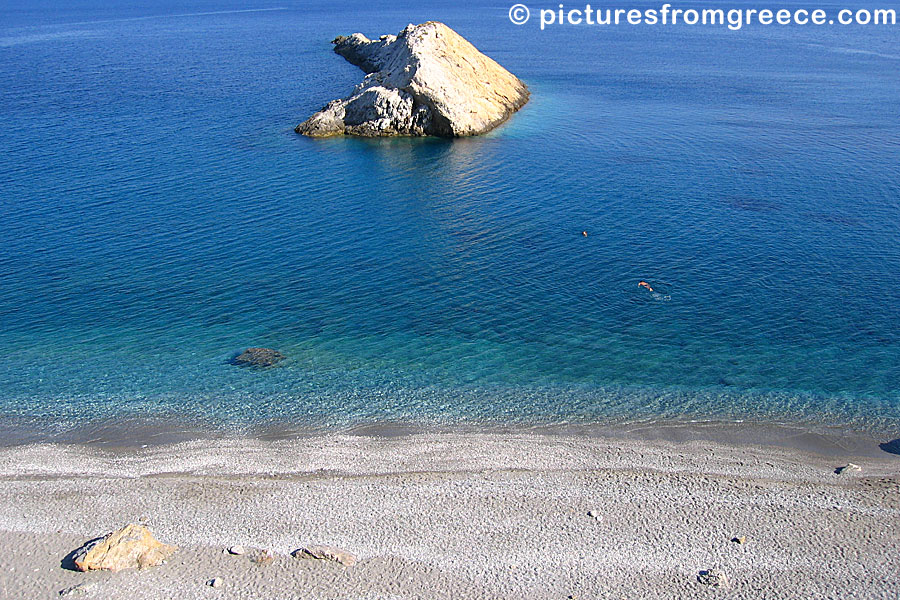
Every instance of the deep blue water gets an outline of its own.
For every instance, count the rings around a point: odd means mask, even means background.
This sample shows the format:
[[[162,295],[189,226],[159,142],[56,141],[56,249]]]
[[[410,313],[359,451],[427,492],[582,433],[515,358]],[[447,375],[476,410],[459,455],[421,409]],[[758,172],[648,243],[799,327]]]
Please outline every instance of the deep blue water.
[[[896,430],[900,412],[900,27],[750,27],[736,33],[720,27],[516,27],[507,20],[508,5],[440,2],[148,2],[113,8],[92,2],[2,2],[0,8],[0,412],[6,423],[52,433],[95,420],[185,418],[235,428],[276,423],[315,427],[395,420],[422,423],[558,423],[658,419],[782,420]],[[292,127],[361,80],[362,73],[329,50],[332,37],[360,30],[371,37],[430,19],[444,21],[529,84],[533,100],[507,124],[484,138],[462,140],[311,140],[293,134]],[[227,364],[243,347],[275,346],[290,359],[263,373]],[[656,296],[635,285],[643,278],[661,291]]]

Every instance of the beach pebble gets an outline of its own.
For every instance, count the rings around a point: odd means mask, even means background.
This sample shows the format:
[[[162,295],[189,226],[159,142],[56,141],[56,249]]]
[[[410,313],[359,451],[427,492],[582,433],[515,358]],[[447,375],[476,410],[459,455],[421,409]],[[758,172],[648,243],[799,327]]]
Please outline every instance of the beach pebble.
[[[84,583],[66,588],[59,591],[58,594],[60,597],[79,596],[85,594],[92,589],[95,585],[94,583]]]
[[[728,585],[728,581],[727,577],[723,571],[716,568],[700,571],[698,577],[698,581],[702,584],[714,587],[724,587]]]
[[[853,463],[849,463],[834,470],[837,475],[852,472],[857,472],[861,471],[861,467]]]
[[[214,577],[216,578],[211,579],[206,582],[206,585],[215,588],[219,588],[223,586],[224,585],[224,581],[220,578],[218,577]]]
[[[296,558],[326,560],[340,563],[345,566],[353,566],[357,561],[356,556],[349,552],[329,546],[319,545],[316,545],[296,550],[291,554]]]
[[[274,561],[274,555],[268,550],[263,550],[255,551],[250,559],[252,563],[260,566],[269,564]]]
[[[235,545],[228,548],[227,552],[232,555],[243,555],[247,552],[244,547],[239,545]]]

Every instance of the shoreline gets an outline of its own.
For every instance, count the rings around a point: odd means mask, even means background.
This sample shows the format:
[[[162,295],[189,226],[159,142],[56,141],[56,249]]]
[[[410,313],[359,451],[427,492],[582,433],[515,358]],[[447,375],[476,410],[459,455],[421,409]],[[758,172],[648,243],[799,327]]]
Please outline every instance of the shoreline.
[[[299,426],[275,422],[238,430],[171,415],[166,417],[141,419],[110,419],[76,426],[53,433],[10,419],[0,421],[0,449],[37,445],[66,445],[124,451],[193,442],[232,440],[284,441],[343,435],[380,439],[427,435],[518,435],[573,436],[602,439],[651,442],[666,441],[677,443],[696,441],[748,447],[769,447],[794,449],[826,456],[882,457],[885,453],[900,455],[900,430],[893,432],[864,430],[851,425],[839,426],[817,423],[778,421],[673,419],[567,423],[503,424],[484,422],[466,422],[443,424],[390,421],[366,422],[344,427]]]
[[[229,437],[128,449],[66,444],[38,444],[0,448],[0,599],[57,597],[59,590],[90,583],[85,597],[178,598],[518,598],[694,598],[713,592],[731,598],[793,598],[800,597],[895,598],[900,588],[900,454],[869,455],[850,445],[841,453],[695,439],[641,439],[647,432],[631,432],[623,437],[556,433],[405,433],[393,436],[340,433],[275,440]],[[79,573],[62,568],[64,557],[83,543],[131,522],[148,525],[159,540],[182,547],[168,564],[141,571]],[[292,558],[289,553],[308,544],[330,544],[354,553],[360,560],[354,567]],[[222,552],[233,543],[274,554],[266,566]],[[730,578],[725,590],[711,590],[698,581],[699,570],[721,568]],[[862,470],[837,475],[835,468],[854,461]],[[226,582],[220,590],[204,585],[215,576]],[[745,545],[730,541],[746,535]]]

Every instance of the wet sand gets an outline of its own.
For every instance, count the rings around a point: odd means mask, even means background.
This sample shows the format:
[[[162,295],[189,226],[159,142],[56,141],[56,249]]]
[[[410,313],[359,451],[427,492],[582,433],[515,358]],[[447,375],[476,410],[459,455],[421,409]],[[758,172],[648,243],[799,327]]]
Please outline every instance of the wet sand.
[[[63,589],[87,583],[71,597],[148,599],[231,598],[288,599],[505,598],[898,598],[900,591],[900,460],[863,436],[829,435],[769,428],[769,438],[747,426],[698,425],[670,429],[656,426],[570,432],[412,433],[402,428],[375,430],[287,439],[219,438],[119,449],[78,444],[15,445],[0,450],[0,599],[56,598]],[[67,569],[66,555],[87,541],[130,522],[147,524],[161,541],[180,545],[180,551],[165,565],[140,571],[80,573]],[[315,543],[338,546],[359,556],[355,567],[291,558],[290,551]],[[728,574],[728,587],[711,589],[698,581],[699,571],[715,567]],[[253,548],[270,550],[275,560],[263,565],[252,562]],[[230,556],[222,550],[236,543],[251,549],[247,556]],[[833,469],[851,461],[863,470],[837,476]],[[221,589],[204,585],[212,577],[222,577]],[[745,544],[730,541],[745,535]]]

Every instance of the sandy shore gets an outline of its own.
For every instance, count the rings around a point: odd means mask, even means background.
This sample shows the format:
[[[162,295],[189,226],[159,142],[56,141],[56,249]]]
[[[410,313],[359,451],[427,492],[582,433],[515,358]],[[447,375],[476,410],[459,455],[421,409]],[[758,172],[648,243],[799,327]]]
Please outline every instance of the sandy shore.
[[[70,444],[35,445],[0,448],[0,599],[57,598],[63,588],[88,583],[71,597],[146,599],[357,599],[748,598],[900,598],[900,457],[863,444],[819,453],[800,447],[756,446],[671,436],[680,439],[644,439],[533,433],[426,433],[393,437],[334,435],[288,440],[231,439],[197,440],[172,445],[114,450]],[[79,573],[64,568],[64,556],[88,540],[130,522],[145,523],[159,539],[182,547],[167,564],[142,571]],[[290,551],[315,542],[341,547],[360,557],[355,567],[291,558]],[[231,544],[273,551],[275,559],[266,565],[222,553]],[[698,582],[698,572],[715,566],[729,577],[728,588],[710,588]],[[833,469],[851,460],[863,470],[838,476]],[[204,583],[219,576],[225,584],[216,590]],[[746,535],[744,545],[730,541]]]

